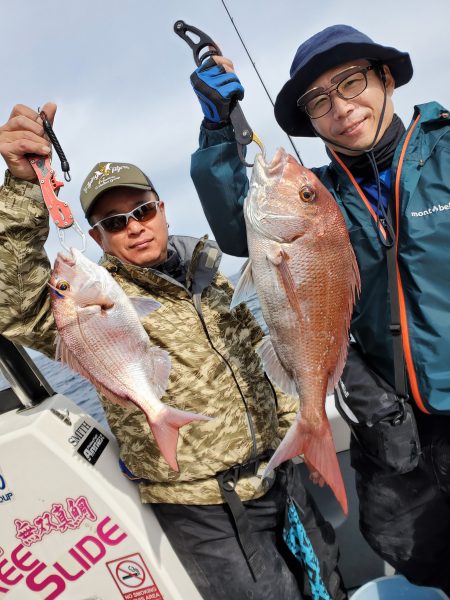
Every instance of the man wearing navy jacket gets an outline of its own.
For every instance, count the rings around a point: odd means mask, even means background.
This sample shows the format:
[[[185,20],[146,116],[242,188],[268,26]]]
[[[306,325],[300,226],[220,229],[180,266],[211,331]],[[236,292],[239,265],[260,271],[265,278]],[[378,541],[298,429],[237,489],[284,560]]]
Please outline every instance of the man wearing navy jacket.
[[[331,163],[313,170],[335,198],[345,218],[361,274],[362,290],[353,314],[349,358],[336,394],[337,406],[352,429],[351,453],[360,503],[360,527],[366,539],[380,555],[415,584],[440,587],[450,594],[450,391],[450,126],[449,111],[435,101],[417,106],[407,129],[394,111],[393,90],[411,80],[413,69],[408,53],[375,43],[366,35],[347,25],[334,25],[318,33],[300,45],[292,63],[290,77],[275,101],[275,116],[282,129],[292,136],[323,138]],[[231,105],[244,94],[230,60],[218,57],[196,70],[191,79],[195,92],[221,107],[212,115],[205,102],[199,149],[193,154],[191,173],[208,220],[222,251],[239,256],[248,254],[242,207],[249,187],[245,169],[240,163],[228,116]]]

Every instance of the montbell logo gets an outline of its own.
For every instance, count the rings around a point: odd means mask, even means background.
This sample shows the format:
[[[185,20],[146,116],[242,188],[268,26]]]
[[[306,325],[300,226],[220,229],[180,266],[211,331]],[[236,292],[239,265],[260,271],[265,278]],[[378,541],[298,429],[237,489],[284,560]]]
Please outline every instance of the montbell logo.
[[[411,214],[412,217],[421,217],[429,215],[438,212],[447,211],[445,210],[450,210],[450,201],[449,203],[442,205],[439,204],[432,207],[426,210],[422,211],[412,211]]]

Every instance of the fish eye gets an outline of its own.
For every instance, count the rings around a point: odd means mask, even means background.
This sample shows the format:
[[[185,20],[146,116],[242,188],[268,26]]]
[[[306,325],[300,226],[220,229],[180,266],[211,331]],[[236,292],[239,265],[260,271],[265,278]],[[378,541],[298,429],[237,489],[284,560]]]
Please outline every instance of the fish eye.
[[[315,198],[315,194],[313,190],[308,186],[303,186],[299,191],[299,197],[302,201],[307,202],[312,202]]]
[[[63,280],[59,281],[58,281],[55,286],[57,290],[65,291],[70,290],[70,285],[67,281]]]

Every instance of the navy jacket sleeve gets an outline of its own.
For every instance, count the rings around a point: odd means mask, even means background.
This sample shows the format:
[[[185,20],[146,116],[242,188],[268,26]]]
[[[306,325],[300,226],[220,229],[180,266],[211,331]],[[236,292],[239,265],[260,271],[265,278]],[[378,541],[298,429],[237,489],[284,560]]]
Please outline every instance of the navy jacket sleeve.
[[[231,125],[220,129],[209,130],[202,126],[200,131],[199,148],[191,157],[191,176],[196,189],[206,217],[221,250],[228,254],[241,257],[248,256],[245,222],[242,209],[249,185],[245,167],[240,161]]]

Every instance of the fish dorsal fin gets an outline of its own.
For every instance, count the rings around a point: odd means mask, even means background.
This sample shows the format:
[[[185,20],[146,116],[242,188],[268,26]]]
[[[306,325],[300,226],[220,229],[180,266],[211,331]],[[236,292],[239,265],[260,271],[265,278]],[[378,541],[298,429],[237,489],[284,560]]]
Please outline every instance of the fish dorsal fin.
[[[160,308],[161,304],[157,301],[151,298],[145,297],[132,297],[128,297],[133,307],[140,318],[142,318],[146,316],[159,308]]]
[[[286,371],[283,366],[272,343],[270,336],[265,336],[257,347],[256,350],[263,364],[263,367],[268,376],[282,391],[291,396],[298,397],[298,393],[294,381]]]
[[[238,305],[248,300],[253,295],[256,293],[252,270],[252,261],[248,258],[241,271],[241,276],[236,286],[230,305],[230,310],[234,308]]]
[[[149,364],[153,364],[153,371],[151,375],[151,383],[155,388],[158,398],[161,398],[164,394],[167,388],[171,367],[171,361],[169,353],[165,350],[157,346],[151,346],[149,350]]]
[[[67,365],[71,369],[76,372],[89,381],[94,385],[98,393],[102,394],[111,401],[124,407],[129,407],[129,402],[126,398],[122,398],[118,396],[108,388],[92,378],[90,374],[78,360],[71,350],[67,346],[59,334],[57,334],[55,342],[56,346],[55,355],[55,360],[59,361]]]

